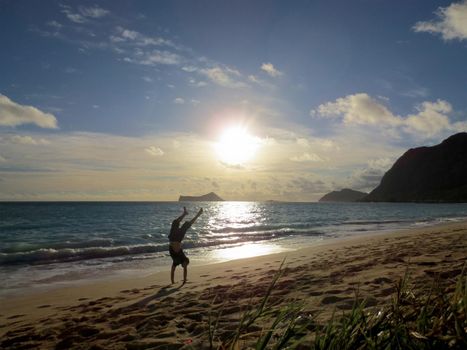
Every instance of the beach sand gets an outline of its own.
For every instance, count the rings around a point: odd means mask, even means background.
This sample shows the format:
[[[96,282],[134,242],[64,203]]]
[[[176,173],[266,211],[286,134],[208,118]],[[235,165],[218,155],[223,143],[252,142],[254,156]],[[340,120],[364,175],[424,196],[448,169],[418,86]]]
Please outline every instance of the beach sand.
[[[209,348],[207,333],[210,313],[216,314],[222,310],[216,336],[227,336],[238,327],[238,319],[248,307],[259,303],[284,259],[285,265],[268,302],[273,308],[295,300],[303,303],[303,312],[323,323],[335,311],[340,312],[351,309],[358,289],[358,298],[365,299],[369,308],[381,307],[391,299],[397,282],[409,268],[410,281],[418,291],[428,290],[436,279],[447,285],[453,283],[460,274],[467,258],[467,221],[405,231],[324,241],[312,247],[294,251],[189,268],[189,283],[180,284],[181,270],[177,269],[177,284],[169,285],[170,257],[167,261],[167,271],[142,278],[115,280],[12,297],[0,301],[0,347],[8,349],[150,349]],[[249,330],[254,338],[261,326]]]

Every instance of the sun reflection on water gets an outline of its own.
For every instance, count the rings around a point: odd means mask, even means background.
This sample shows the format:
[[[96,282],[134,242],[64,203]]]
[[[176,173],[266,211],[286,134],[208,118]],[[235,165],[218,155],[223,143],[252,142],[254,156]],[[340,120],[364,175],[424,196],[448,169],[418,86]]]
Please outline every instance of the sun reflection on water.
[[[278,246],[272,244],[262,243],[251,243],[238,246],[226,248],[218,249],[215,253],[216,258],[222,260],[231,260],[247,258],[276,253],[283,251],[283,249]]]
[[[208,223],[209,230],[211,231],[210,239],[227,243],[218,247],[213,253],[213,259],[223,261],[246,258],[281,252],[283,248],[276,244],[265,241],[247,242],[251,239],[255,232],[262,232],[261,228],[268,219],[268,215],[265,211],[264,206],[257,202],[223,202],[217,204],[215,208],[211,211],[211,216]],[[232,244],[229,246],[229,240]]]

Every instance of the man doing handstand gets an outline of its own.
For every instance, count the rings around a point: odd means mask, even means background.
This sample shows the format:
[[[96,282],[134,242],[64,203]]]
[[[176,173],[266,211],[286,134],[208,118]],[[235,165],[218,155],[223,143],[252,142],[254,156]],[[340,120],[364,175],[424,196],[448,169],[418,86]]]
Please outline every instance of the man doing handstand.
[[[187,231],[203,212],[203,209],[201,208],[193,219],[189,221],[185,221],[181,227],[180,226],[181,221],[188,213],[184,206],[184,210],[182,214],[172,222],[170,233],[168,237],[170,242],[169,247],[169,253],[172,258],[173,262],[171,269],[171,283],[174,284],[174,276],[176,267],[181,264],[184,270],[183,273],[183,283],[186,283],[187,279],[187,268],[189,261],[182,249],[181,243]]]

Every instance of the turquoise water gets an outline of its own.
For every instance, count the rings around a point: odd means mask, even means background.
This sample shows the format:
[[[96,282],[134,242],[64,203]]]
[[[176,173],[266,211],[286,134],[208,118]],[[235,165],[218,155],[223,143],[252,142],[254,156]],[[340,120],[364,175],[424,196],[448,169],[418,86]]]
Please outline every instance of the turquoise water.
[[[167,250],[167,237],[172,220],[181,213],[183,204],[175,202],[131,203],[62,202],[58,203],[0,203],[0,277],[3,293],[33,287],[74,282],[117,275],[121,273],[144,274],[167,268],[171,263]],[[189,220],[202,205],[204,213],[188,232],[183,245],[193,264],[214,262],[302,247],[324,239],[421,226],[448,221],[467,219],[467,204],[408,204],[386,203],[275,203],[253,202],[209,202],[203,203],[185,203],[189,212]]]

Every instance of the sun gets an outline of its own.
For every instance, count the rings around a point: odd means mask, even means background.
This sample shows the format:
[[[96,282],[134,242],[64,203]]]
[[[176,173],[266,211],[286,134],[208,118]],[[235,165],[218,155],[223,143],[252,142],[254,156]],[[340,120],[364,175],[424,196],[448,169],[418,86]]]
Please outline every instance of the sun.
[[[246,128],[238,126],[236,126],[225,129],[219,139],[218,143],[215,144],[215,148],[220,161],[229,165],[242,165],[253,158],[259,146],[258,138],[249,134]]]

